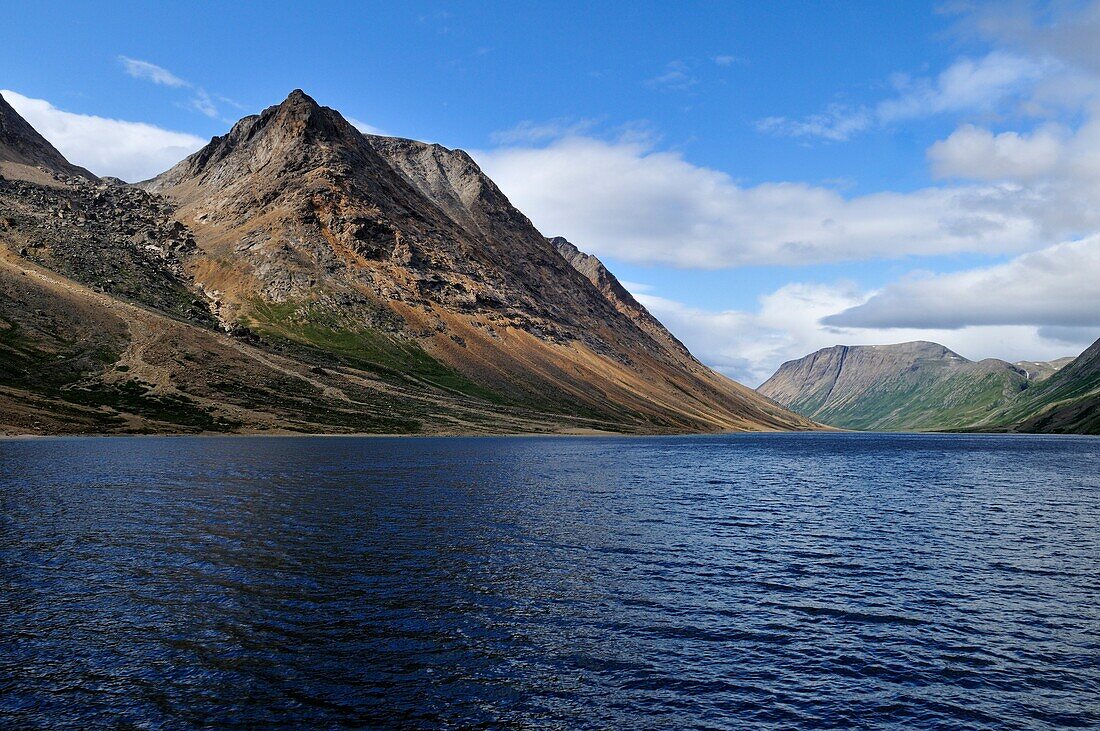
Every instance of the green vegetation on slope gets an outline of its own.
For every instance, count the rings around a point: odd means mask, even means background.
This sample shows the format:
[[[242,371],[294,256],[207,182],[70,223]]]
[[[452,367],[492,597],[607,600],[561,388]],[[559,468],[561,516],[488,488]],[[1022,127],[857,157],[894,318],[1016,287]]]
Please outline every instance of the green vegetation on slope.
[[[277,304],[261,300],[254,300],[248,314],[242,317],[242,323],[263,338],[292,343],[359,369],[373,373],[384,379],[407,384],[411,381],[417,381],[443,390],[477,398],[493,403],[507,403],[504,397],[471,381],[429,355],[416,343],[396,335],[346,322],[330,310],[314,303],[290,302]]]
[[[1005,407],[978,422],[977,429],[990,428],[1027,432],[1100,434],[1100,340],[1071,363],[1049,378],[1032,386]]]
[[[794,403],[791,408],[799,413],[807,414],[824,423],[846,429],[878,431],[902,430],[930,431],[963,428],[990,413],[1026,384],[1023,377],[1015,377],[1007,372],[998,373],[939,375],[923,380],[897,379],[878,384],[853,400],[807,411],[802,403]]]

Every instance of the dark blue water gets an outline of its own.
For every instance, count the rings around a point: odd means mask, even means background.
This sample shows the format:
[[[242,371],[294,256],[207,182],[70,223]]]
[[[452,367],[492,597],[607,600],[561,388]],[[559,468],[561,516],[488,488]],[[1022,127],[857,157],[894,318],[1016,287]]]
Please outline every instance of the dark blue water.
[[[273,438],[68,439],[0,442],[0,727],[18,729],[358,728],[785,729],[800,728],[1041,729],[1100,725],[1100,439],[1064,437],[819,435],[648,439],[556,438],[415,439]]]

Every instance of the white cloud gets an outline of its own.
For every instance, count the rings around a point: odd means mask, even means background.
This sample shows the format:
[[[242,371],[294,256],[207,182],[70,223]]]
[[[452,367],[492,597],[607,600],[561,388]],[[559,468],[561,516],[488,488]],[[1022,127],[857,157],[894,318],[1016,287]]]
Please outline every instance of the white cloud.
[[[135,78],[151,81],[156,84],[179,88],[192,86],[189,83],[178,77],[166,69],[146,61],[131,58],[124,56],[118,56],[119,60],[127,74]]]
[[[374,135],[384,135],[385,133],[382,129],[361,121],[355,118],[345,116],[346,121],[363,134]]]
[[[995,134],[988,130],[967,124],[960,127],[947,138],[932,145],[927,154],[936,176],[989,180],[1031,180],[1051,174],[1062,160],[1067,133],[1060,125],[1046,125],[1027,135],[1011,131]]]
[[[992,111],[1003,101],[1022,94],[1047,73],[1058,65],[1052,60],[1037,61],[1001,51],[994,51],[979,59],[962,58],[957,60],[933,81],[926,79],[912,79],[903,75],[894,76],[893,83],[899,93],[897,97],[879,102],[875,115],[884,123],[951,112]]]
[[[822,324],[821,319],[867,300],[867,294],[850,284],[818,284],[792,283],[762,297],[755,311],[709,311],[643,292],[634,293],[636,297],[706,364],[745,384],[755,387],[772,375],[782,363],[834,345],[888,344],[918,340],[938,342],[972,360],[995,357],[1012,362],[1022,360],[1049,360],[1081,352],[1100,335],[1100,328],[1057,328],[1020,325],[979,326],[953,329],[900,328],[856,329]]]
[[[1068,2],[1005,2],[998,0],[992,2],[988,1],[958,3],[944,9],[958,15],[959,21],[956,33],[969,39],[974,38],[1034,56],[1056,56],[1073,65],[1096,72],[1100,70],[1100,51],[1095,40],[1100,36],[1100,2],[1095,0]]]
[[[561,138],[581,135],[591,131],[597,125],[597,120],[585,119],[554,118],[549,120],[538,122],[531,120],[523,120],[511,128],[491,133],[490,138],[493,143],[499,145],[513,145],[519,143],[536,143]]]
[[[690,66],[683,60],[675,60],[668,63],[662,73],[646,81],[646,84],[652,87],[678,91],[686,91],[697,85],[699,81],[691,72]]]
[[[193,94],[187,106],[191,109],[213,119],[217,119],[219,113],[211,95],[203,88],[177,76],[165,68],[149,62],[124,56],[118,56],[119,60],[127,74],[135,78],[150,81],[155,84],[178,88],[192,89]],[[230,100],[218,97],[235,106],[241,106]]]
[[[721,67],[728,67],[737,64],[742,64],[747,63],[746,59],[737,56],[729,55],[715,55],[712,59],[715,64]]]
[[[992,112],[1008,100],[1021,101],[1026,94],[1035,90],[1040,81],[1062,68],[1058,62],[1050,58],[1037,60],[1001,51],[994,51],[979,59],[960,58],[934,78],[914,78],[904,74],[896,74],[890,79],[896,94],[871,106],[830,105],[823,112],[800,119],[776,116],[761,119],[755,124],[758,130],[779,136],[823,138],[832,141],[844,141],[870,129],[903,121],[948,113]]]
[[[692,165],[676,153],[655,151],[648,144],[631,140],[608,141],[571,136],[543,147],[521,146],[474,153],[481,165],[511,199],[544,232],[564,235],[597,253],[632,263],[663,264],[686,268],[718,268],[752,264],[791,265],[967,252],[997,254],[1027,251],[1061,240],[1089,227],[1100,227],[1100,208],[1086,192],[1047,186],[1033,188],[1016,184],[979,184],[928,188],[908,193],[883,192],[847,198],[834,189],[802,183],[780,182],[744,187],[720,171]]]
[[[206,140],[193,135],[168,130],[145,123],[125,121],[68,112],[58,109],[46,100],[30,98],[11,90],[0,90],[11,106],[73,163],[84,167],[101,176],[110,175],[129,181],[143,180],[156,175],[203,146]]]
[[[853,108],[838,104],[832,104],[823,112],[798,120],[777,116],[768,117],[757,121],[755,125],[758,131],[779,136],[796,137],[816,137],[834,141],[845,141],[857,134],[865,131],[875,124],[874,114],[864,108]]]
[[[1010,131],[998,133],[971,125],[962,125],[947,138],[932,145],[927,152],[934,173],[942,177],[953,177],[977,180],[1007,180],[1042,184],[1049,188],[1061,188],[1060,198],[1089,197],[1078,205],[1095,205],[1100,198],[1100,118],[1092,115],[1074,131],[1062,125],[1046,124],[1029,133]],[[1064,208],[1066,203],[1058,201],[1054,205]]]
[[[191,102],[191,107],[197,111],[211,118],[217,118],[218,111],[211,98],[205,90],[198,88]]]
[[[1085,328],[1100,335],[1100,234],[1082,240],[1059,244],[1021,256],[1005,264],[928,277],[912,278],[890,285],[863,303],[826,318],[824,323],[835,326],[869,328],[929,328],[952,329],[983,325],[1029,325],[1059,328]]]

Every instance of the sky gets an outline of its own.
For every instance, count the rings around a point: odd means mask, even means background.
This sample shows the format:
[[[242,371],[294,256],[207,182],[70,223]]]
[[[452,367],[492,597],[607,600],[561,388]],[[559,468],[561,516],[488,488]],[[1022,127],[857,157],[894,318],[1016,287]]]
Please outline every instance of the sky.
[[[519,2],[295,3],[17,3],[4,9],[11,32],[0,46],[0,93],[74,163],[131,181],[151,177],[230,128],[237,119],[279,102],[295,87],[341,112],[363,131],[420,139],[467,150],[544,235],[562,235],[602,260],[704,363],[755,387],[783,362],[832,345],[932,340],[973,359],[1041,360],[1077,354],[1100,336],[1100,43],[1100,2],[982,2],[552,3]]]

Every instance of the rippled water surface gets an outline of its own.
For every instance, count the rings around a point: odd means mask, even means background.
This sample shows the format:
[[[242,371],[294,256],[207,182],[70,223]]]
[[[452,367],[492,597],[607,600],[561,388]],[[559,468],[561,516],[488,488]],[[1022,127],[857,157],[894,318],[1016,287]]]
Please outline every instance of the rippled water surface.
[[[678,438],[474,438],[470,439],[218,438],[55,439],[0,442],[0,728],[114,728],[745,728],[1041,729],[1100,725],[1100,440],[1094,438],[816,434]]]

